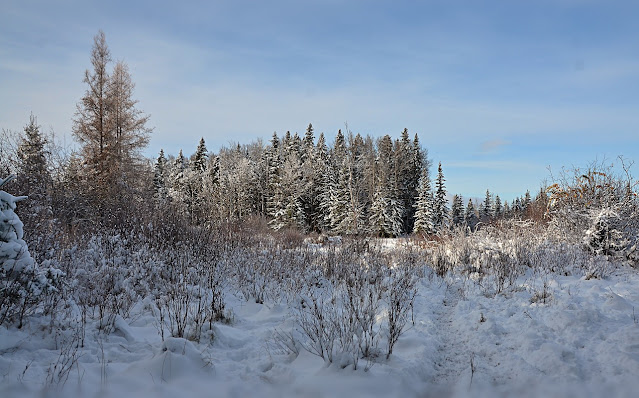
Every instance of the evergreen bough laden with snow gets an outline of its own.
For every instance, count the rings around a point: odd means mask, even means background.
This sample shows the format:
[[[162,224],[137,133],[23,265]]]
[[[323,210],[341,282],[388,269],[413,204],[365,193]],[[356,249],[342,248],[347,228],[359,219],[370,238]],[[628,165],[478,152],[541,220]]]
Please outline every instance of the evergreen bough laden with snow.
[[[464,218],[466,219],[464,221],[466,225],[471,231],[475,231],[479,221],[474,204],[473,205],[472,199],[469,199],[466,209]]]
[[[39,269],[30,254],[26,243],[23,239],[23,224],[15,213],[16,203],[28,198],[24,196],[16,197],[0,189],[0,325],[18,320],[18,328],[22,327],[24,318],[38,305],[40,296],[51,290],[55,290],[54,284],[60,272],[53,268],[47,270]],[[0,188],[15,178],[13,175],[0,180]]]
[[[585,231],[584,242],[587,248],[595,254],[617,257],[622,255],[630,240],[624,237],[623,230],[622,221],[619,214],[609,209],[603,209],[597,213],[590,228]]]
[[[452,223],[453,226],[459,226],[465,223],[465,215],[463,201],[462,197],[459,195],[454,195],[452,203],[451,213]]]
[[[631,206],[627,203],[622,203],[612,208],[605,208],[591,211],[591,223],[588,229],[584,233],[583,242],[588,251],[596,255],[601,255],[637,263],[639,260],[639,253],[638,249],[639,241],[639,211],[633,206]]]
[[[485,199],[481,208],[481,221],[484,223],[489,223],[493,217],[494,212],[492,198],[491,194],[489,190],[486,190],[486,194]]]
[[[434,214],[433,221],[435,230],[438,232],[442,230],[448,226],[449,216],[449,209],[447,205],[446,195],[445,180],[443,173],[441,161],[438,166],[438,173],[435,184],[436,190],[434,200]]]
[[[434,233],[434,225],[433,221],[434,213],[434,199],[432,193],[430,182],[430,178],[428,172],[428,168],[424,167],[421,176],[415,206],[416,211],[415,212],[414,233],[419,233],[429,235]]]
[[[154,199],[158,202],[162,202],[166,201],[168,197],[167,178],[168,169],[167,160],[162,149],[161,149],[158,157],[154,167],[154,174],[153,185]]]
[[[396,237],[400,235],[402,231],[402,210],[401,203],[390,195],[385,189],[380,189],[375,194],[370,212],[371,212],[370,218],[371,232],[377,236],[384,237]]]

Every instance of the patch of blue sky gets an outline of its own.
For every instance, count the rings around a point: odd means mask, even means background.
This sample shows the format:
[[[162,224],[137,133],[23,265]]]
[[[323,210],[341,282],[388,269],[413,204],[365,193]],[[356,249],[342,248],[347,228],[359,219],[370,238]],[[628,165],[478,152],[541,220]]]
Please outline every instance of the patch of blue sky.
[[[146,155],[153,156],[162,148],[169,153],[194,151],[201,135],[212,150],[234,142],[246,143],[288,130],[302,132],[309,122],[331,139],[346,122],[354,133],[398,136],[404,126],[419,136],[434,162],[442,161],[451,193],[482,197],[487,188],[508,199],[536,189],[548,174],[547,167],[585,165],[594,160],[622,155],[635,160],[639,152],[639,27],[636,23],[639,3],[632,1],[548,0],[534,1],[371,1],[349,0],[300,1],[205,1],[197,2],[129,1],[93,2],[68,0],[58,1],[0,1],[0,127],[20,131],[33,111],[41,124],[69,138],[75,105],[85,90],[82,81],[84,70],[88,67],[93,34],[104,29],[114,59],[123,59],[130,65],[140,108],[149,113],[155,130]]]

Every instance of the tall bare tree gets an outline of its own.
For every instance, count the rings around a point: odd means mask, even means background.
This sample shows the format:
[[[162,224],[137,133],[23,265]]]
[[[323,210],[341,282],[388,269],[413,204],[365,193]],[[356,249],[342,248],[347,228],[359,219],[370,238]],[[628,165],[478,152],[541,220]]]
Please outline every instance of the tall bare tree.
[[[113,146],[110,155],[119,163],[120,167],[126,166],[130,162],[139,158],[139,150],[147,146],[152,129],[145,126],[150,117],[136,108],[137,101],[132,98],[135,85],[132,81],[127,64],[119,60],[114,67],[108,86],[107,95],[111,106],[108,119],[113,129]]]
[[[82,155],[86,165],[94,176],[102,183],[106,183],[107,173],[112,165],[108,164],[107,148],[112,141],[112,129],[109,123],[110,99],[108,94],[109,76],[106,65],[112,60],[106,41],[104,31],[99,31],[94,38],[94,44],[91,55],[91,60],[93,71],[86,70],[84,80],[88,87],[81,101],[77,104],[73,127],[73,135],[82,145]]]
[[[140,159],[140,150],[148,144],[151,129],[145,126],[150,117],[136,108],[137,101],[133,99],[134,86],[127,65],[120,60],[116,63],[111,73],[109,73],[108,66],[112,59],[106,41],[104,32],[100,31],[95,37],[91,55],[92,71],[86,70],[84,80],[88,87],[77,107],[73,127],[73,134],[82,146],[83,173],[99,204],[104,204],[105,199],[115,197],[115,193],[125,184],[130,187],[136,174],[132,172]]]

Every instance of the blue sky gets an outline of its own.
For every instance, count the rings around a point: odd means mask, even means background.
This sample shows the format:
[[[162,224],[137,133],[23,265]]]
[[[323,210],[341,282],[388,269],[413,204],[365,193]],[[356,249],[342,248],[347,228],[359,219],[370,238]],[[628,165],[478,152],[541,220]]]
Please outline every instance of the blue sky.
[[[89,57],[94,35],[102,28],[114,58],[126,60],[132,73],[140,109],[152,115],[150,124],[156,128],[146,155],[155,156],[161,147],[171,154],[182,148],[191,154],[203,135],[211,151],[233,142],[246,143],[289,130],[303,132],[310,121],[331,139],[346,122],[354,133],[398,136],[405,127],[418,135],[434,163],[442,162],[450,193],[481,197],[487,188],[509,199],[528,190],[536,191],[551,169],[586,165],[594,160],[613,159],[620,155],[639,161],[639,2],[571,0],[503,1],[364,1],[356,0],[163,2],[159,1],[0,1],[0,128],[21,131],[32,111],[41,125],[72,142],[70,132],[76,103],[84,93],[83,72],[90,67]]]

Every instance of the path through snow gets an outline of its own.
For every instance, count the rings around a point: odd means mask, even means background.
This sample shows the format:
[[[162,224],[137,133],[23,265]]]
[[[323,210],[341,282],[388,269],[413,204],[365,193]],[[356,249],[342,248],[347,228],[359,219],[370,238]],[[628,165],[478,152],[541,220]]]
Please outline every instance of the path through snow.
[[[454,312],[460,300],[460,295],[459,288],[454,284],[445,283],[443,299],[434,306],[434,324],[439,344],[437,351],[438,355],[435,362],[437,372],[432,383],[456,388],[460,388],[468,381],[470,387],[470,378],[466,376],[470,371],[470,358],[474,355],[468,345],[468,340],[464,338],[454,326]]]

